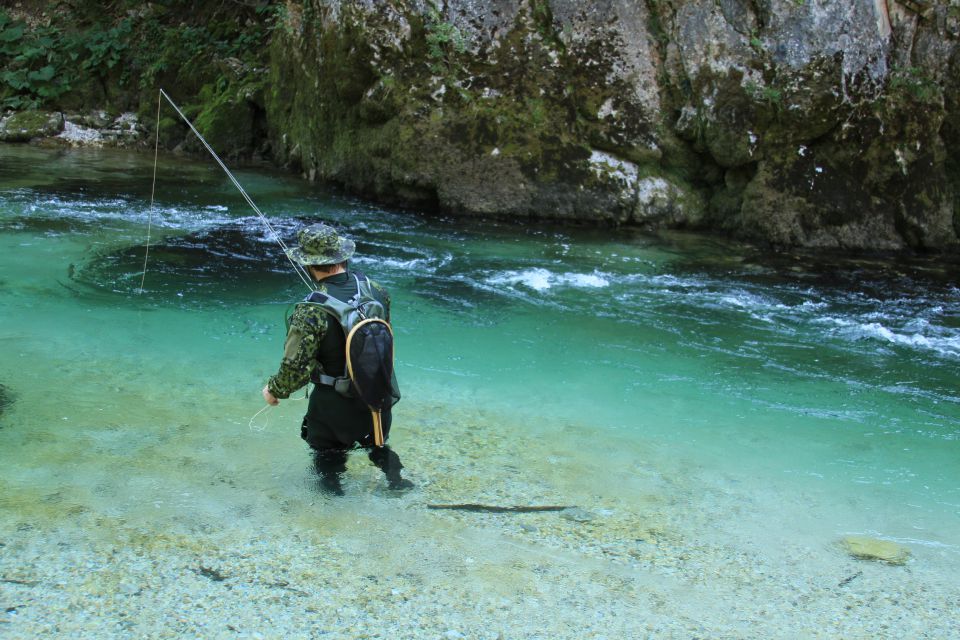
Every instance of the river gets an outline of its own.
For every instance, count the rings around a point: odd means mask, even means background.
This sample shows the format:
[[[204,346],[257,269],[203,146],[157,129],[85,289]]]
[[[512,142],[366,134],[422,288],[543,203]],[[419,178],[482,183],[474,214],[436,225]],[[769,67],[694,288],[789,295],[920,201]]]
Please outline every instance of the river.
[[[729,241],[690,234],[578,229],[460,220],[392,210],[264,169],[237,172],[240,181],[288,243],[301,224],[322,220],[339,226],[358,243],[353,266],[388,286],[393,294],[398,373],[404,398],[396,408],[392,441],[417,489],[395,496],[360,452],[351,456],[342,499],[319,494],[299,432],[303,393],[264,411],[260,390],[282,355],[284,311],[307,292],[266,228],[212,162],[162,156],[157,168],[156,203],[150,208],[152,157],[127,152],[0,146],[0,606],[0,636],[145,637],[811,637],[960,637],[954,616],[960,598],[960,304],[957,259],[775,255]],[[899,543],[911,553],[905,566],[851,558],[838,542],[851,534]],[[436,503],[575,506],[564,512],[497,514],[429,510]]]

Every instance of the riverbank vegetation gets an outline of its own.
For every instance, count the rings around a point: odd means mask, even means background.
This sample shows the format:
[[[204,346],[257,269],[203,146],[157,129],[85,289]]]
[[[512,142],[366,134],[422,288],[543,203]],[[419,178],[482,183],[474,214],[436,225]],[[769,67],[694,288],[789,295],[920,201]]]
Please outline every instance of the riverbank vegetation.
[[[147,3],[124,0],[103,3],[86,0],[71,0],[56,3],[22,2],[0,11],[0,106],[4,110],[44,109],[66,111],[103,110],[114,115],[130,110],[140,113],[144,122],[153,122],[158,87],[163,87],[179,101],[201,131],[224,142],[242,128],[224,131],[223,121],[246,123],[245,131],[252,131],[262,107],[259,95],[265,76],[263,58],[276,7],[270,2],[220,2],[198,3],[175,0]],[[186,138],[183,125],[169,117],[160,123],[165,144],[172,147]],[[237,155],[255,143],[249,134],[231,142],[227,155]]]

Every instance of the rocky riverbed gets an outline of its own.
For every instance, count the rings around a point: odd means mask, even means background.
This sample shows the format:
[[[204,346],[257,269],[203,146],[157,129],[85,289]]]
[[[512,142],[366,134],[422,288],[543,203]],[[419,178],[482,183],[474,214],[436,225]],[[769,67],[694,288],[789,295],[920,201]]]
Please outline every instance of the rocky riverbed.
[[[950,613],[960,604],[960,593],[950,573],[939,570],[936,550],[921,547],[901,566],[855,557],[840,539],[769,540],[760,530],[752,537],[754,508],[728,479],[704,477],[680,464],[637,464],[645,492],[621,495],[571,471],[591,472],[600,462],[556,452],[524,435],[498,436],[482,425],[491,417],[458,411],[437,419],[434,407],[409,408],[398,416],[407,427],[394,439],[418,488],[400,495],[390,492],[362,454],[352,456],[343,499],[317,493],[305,452],[286,447],[290,435],[274,428],[237,432],[220,445],[233,450],[289,450],[234,473],[189,459],[178,461],[180,480],[148,466],[134,476],[84,487],[84,459],[61,491],[40,495],[7,487],[1,499],[0,634],[12,638],[51,636],[86,638],[132,635],[145,638],[201,637],[535,638],[702,637],[947,638],[959,631]],[[560,512],[495,514],[427,509],[430,504],[464,501],[501,505],[576,504],[576,508]],[[738,533],[724,524],[730,511],[741,513]],[[149,502],[128,504],[130,482]],[[798,508],[803,499],[781,496],[786,511]],[[476,422],[475,436],[454,425]]]

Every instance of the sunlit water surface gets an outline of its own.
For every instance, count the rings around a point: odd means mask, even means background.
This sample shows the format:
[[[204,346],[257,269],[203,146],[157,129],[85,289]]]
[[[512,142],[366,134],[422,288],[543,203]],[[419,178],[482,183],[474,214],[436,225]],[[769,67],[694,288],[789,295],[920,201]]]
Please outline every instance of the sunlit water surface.
[[[393,520],[401,543],[431,535],[438,523],[466,527],[477,554],[497,555],[497,536],[538,536],[558,550],[593,544],[614,556],[657,564],[656,556],[624,549],[646,535],[667,545],[710,544],[774,559],[783,545],[810,550],[813,564],[846,562],[835,541],[846,534],[866,534],[908,545],[912,571],[937,583],[960,569],[960,313],[955,264],[948,260],[837,260],[763,255],[745,247],[694,236],[542,228],[439,219],[389,210],[265,172],[239,172],[241,181],[288,243],[300,224],[320,219],[343,227],[358,243],[354,266],[391,288],[403,400],[397,408],[392,440],[419,489],[398,499],[385,494],[375,471],[358,456],[352,458],[344,499],[334,502],[317,495],[298,427],[305,403],[295,398],[265,412],[258,392],[280,359],[285,307],[306,293],[273,238],[232,187],[209,163],[161,158],[154,209],[149,208],[151,157],[115,153],[0,147],[0,531],[69,530],[131,542],[129,533],[252,536],[268,527],[307,532],[320,519],[335,538],[339,522]],[[427,503],[574,504],[596,516],[592,535],[553,515],[522,525],[514,519],[427,512]],[[148,228],[151,247],[143,275]],[[499,577],[480,589],[498,590]]]

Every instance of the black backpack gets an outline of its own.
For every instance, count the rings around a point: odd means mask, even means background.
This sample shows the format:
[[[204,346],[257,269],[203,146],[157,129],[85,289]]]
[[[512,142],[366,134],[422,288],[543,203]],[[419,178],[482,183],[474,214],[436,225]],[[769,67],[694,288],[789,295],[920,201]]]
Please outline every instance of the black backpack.
[[[374,442],[376,446],[383,446],[384,442],[381,423],[382,410],[389,409],[401,399],[394,369],[394,344],[392,328],[386,318],[386,311],[382,303],[374,297],[369,279],[364,276],[362,281],[356,274],[351,274],[357,283],[357,292],[349,301],[343,301],[316,290],[306,298],[304,302],[318,305],[340,324],[346,337],[346,369],[344,377],[335,377],[323,374],[314,377],[315,382],[331,386],[342,395],[359,398],[367,405],[372,414]]]

